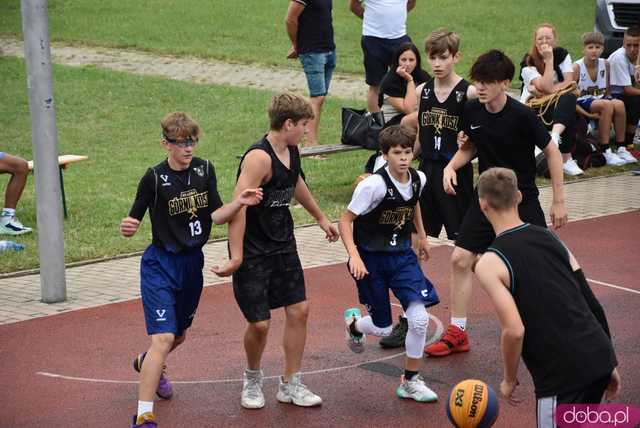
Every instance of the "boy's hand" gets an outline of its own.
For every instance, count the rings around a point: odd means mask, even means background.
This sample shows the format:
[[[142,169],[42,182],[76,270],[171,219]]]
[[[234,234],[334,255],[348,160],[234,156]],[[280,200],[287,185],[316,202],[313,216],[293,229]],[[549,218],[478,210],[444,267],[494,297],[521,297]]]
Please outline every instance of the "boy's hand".
[[[353,258],[350,257],[347,264],[348,264],[349,271],[356,280],[361,280],[365,275],[369,274],[369,273],[364,264],[360,256]]]
[[[612,371],[610,382],[605,391],[605,397],[604,395],[605,400],[613,401],[617,399],[620,391],[621,385],[621,379],[619,373],[616,368]]]
[[[262,188],[257,188],[255,189],[244,189],[238,197],[238,201],[243,205],[258,205],[263,198],[263,192]]]
[[[558,202],[552,202],[550,209],[550,218],[555,229],[557,229],[563,226],[567,223],[568,219],[568,215],[566,207],[564,203]]]
[[[338,229],[325,218],[321,222],[320,220],[319,225],[325,233],[326,235],[326,239],[330,242],[334,242],[338,240],[339,236],[339,234]]]
[[[446,193],[452,195],[456,195],[455,186],[457,186],[457,175],[455,170],[447,165],[443,171],[443,187]]]
[[[126,237],[130,237],[134,235],[137,231],[140,225],[140,221],[134,218],[130,217],[125,217],[121,222],[120,227],[120,231],[122,235]]]
[[[470,136],[466,135],[464,131],[459,131],[458,135],[457,136],[457,142],[458,148],[464,150],[468,147],[469,137]]]
[[[419,237],[418,240],[418,253],[417,251],[418,256],[421,260],[426,261],[429,259],[429,245],[427,236],[423,236],[425,237]]]
[[[223,266],[216,265],[211,268],[211,272],[220,277],[227,277],[233,274],[242,264],[242,260],[238,259],[231,259],[224,262]]]

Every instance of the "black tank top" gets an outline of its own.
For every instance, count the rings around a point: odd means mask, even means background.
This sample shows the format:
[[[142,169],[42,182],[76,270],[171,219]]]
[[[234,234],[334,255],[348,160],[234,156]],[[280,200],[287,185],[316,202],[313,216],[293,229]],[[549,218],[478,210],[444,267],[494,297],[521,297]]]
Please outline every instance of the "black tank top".
[[[514,299],[525,328],[522,357],[533,378],[536,396],[540,398],[576,391],[611,373],[617,362],[611,341],[589,307],[573,274],[567,249],[555,235],[545,228],[526,223],[498,235],[493,243],[487,250],[495,253],[503,260],[510,274],[510,291]]]
[[[421,92],[418,117],[419,121],[419,134],[422,160],[435,160],[448,162],[458,150],[457,135],[462,128],[462,115],[467,98],[467,91],[469,84],[464,78],[454,87],[446,100],[442,103],[437,99],[434,88],[435,79],[426,82]]]
[[[296,251],[293,220],[289,208],[290,202],[294,195],[296,185],[301,172],[301,166],[298,148],[294,146],[288,146],[290,158],[290,168],[286,167],[279,159],[265,136],[262,140],[251,146],[243,156],[242,161],[251,150],[262,150],[268,153],[271,158],[272,170],[272,175],[269,181],[261,185],[263,192],[263,199],[259,205],[247,207],[246,216],[246,226],[244,238],[244,257],[251,257],[285,253]],[[241,172],[239,167],[237,177]]]
[[[376,208],[366,214],[357,217],[354,223],[354,241],[358,247],[368,251],[384,251],[391,252],[404,250],[411,247],[411,236],[414,213],[416,204],[419,198],[421,187],[421,180],[416,170],[410,167],[409,171],[411,178],[413,195],[409,200],[405,201],[389,176],[385,168],[381,168],[375,173],[383,176],[387,189],[384,198]]]

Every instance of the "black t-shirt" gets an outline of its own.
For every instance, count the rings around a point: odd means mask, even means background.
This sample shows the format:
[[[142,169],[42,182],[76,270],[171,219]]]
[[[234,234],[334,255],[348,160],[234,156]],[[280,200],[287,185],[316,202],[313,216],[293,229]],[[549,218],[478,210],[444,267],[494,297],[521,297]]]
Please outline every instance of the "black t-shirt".
[[[419,135],[421,150],[421,160],[450,161],[458,149],[457,138],[458,132],[463,129],[463,114],[467,99],[467,92],[469,84],[465,79],[461,79],[459,83],[454,87],[445,101],[441,103],[437,98],[435,92],[435,80],[428,81],[424,86],[420,94],[418,118],[419,126]]]
[[[571,267],[567,249],[553,233],[545,228],[526,223],[499,234],[487,251],[493,252],[501,258],[510,272],[510,290],[525,328],[522,357],[533,378],[536,396],[540,398],[578,391],[612,372],[617,362],[612,344],[605,330],[589,307]]]
[[[380,168],[376,173],[382,176],[387,188],[384,199],[372,211],[357,217],[354,223],[354,241],[358,247],[368,251],[378,251],[393,252],[405,250],[411,247],[411,233],[413,229],[413,220],[415,212],[415,207],[419,199],[421,191],[421,180],[416,170],[409,168],[412,186],[412,197],[406,201],[391,180],[386,168]]]
[[[290,202],[294,195],[299,176],[302,174],[298,148],[294,146],[288,146],[290,158],[290,167],[288,168],[283,164],[275,153],[266,136],[248,149],[243,158],[252,150],[262,150],[268,153],[271,158],[272,170],[272,175],[269,181],[261,185],[263,192],[263,200],[257,205],[247,207],[246,216],[246,226],[243,245],[245,258],[278,254],[296,251],[296,243],[294,235],[294,224],[289,208]],[[238,172],[238,177],[241,171],[239,167]]]
[[[384,95],[391,97],[404,98],[407,90],[407,82],[404,78],[397,74],[395,69],[389,69],[381,81],[378,99],[378,105],[382,106],[384,99]],[[424,70],[416,68],[411,74],[414,80],[414,85],[417,86],[432,79],[431,76]]]
[[[305,7],[298,20],[297,50],[299,54],[315,52],[325,52],[335,50],[332,20],[332,0],[294,0]]]
[[[524,198],[531,197],[537,197],[539,193],[535,183],[536,167],[534,146],[544,149],[550,141],[550,136],[544,125],[531,108],[508,96],[507,101],[503,109],[496,113],[491,113],[477,100],[468,101],[464,110],[464,131],[468,136],[477,149],[479,174],[492,167],[503,167],[513,169],[518,179],[518,187]]]
[[[149,209],[152,228],[153,244],[174,253],[187,249],[202,247],[208,241],[212,225],[211,213],[223,205],[217,190],[217,183],[214,167],[209,161],[194,157],[186,170],[176,171],[170,168],[167,160],[147,170],[139,183],[136,198],[130,211],[129,216],[141,221],[147,209]]]

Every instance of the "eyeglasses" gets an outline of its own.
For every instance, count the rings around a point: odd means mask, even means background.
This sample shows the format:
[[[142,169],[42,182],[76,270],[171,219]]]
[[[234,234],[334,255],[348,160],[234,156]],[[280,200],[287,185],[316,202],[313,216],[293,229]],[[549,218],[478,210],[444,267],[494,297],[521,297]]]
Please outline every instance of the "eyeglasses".
[[[183,148],[195,146],[199,143],[197,139],[195,140],[190,137],[185,138],[187,139],[179,140],[175,139],[171,139],[165,135],[161,136],[165,141],[169,143],[177,146],[181,148]]]

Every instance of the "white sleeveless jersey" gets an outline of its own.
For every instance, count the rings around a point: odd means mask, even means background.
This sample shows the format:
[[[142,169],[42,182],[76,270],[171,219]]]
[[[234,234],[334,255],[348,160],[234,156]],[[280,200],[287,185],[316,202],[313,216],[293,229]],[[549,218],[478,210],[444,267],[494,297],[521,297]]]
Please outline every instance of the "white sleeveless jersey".
[[[578,88],[580,92],[580,96],[579,99],[594,98],[598,99],[603,97],[605,94],[607,81],[605,59],[601,58],[598,59],[598,66],[595,82],[591,77],[584,63],[584,58],[582,58],[575,63],[579,65],[579,77]]]

